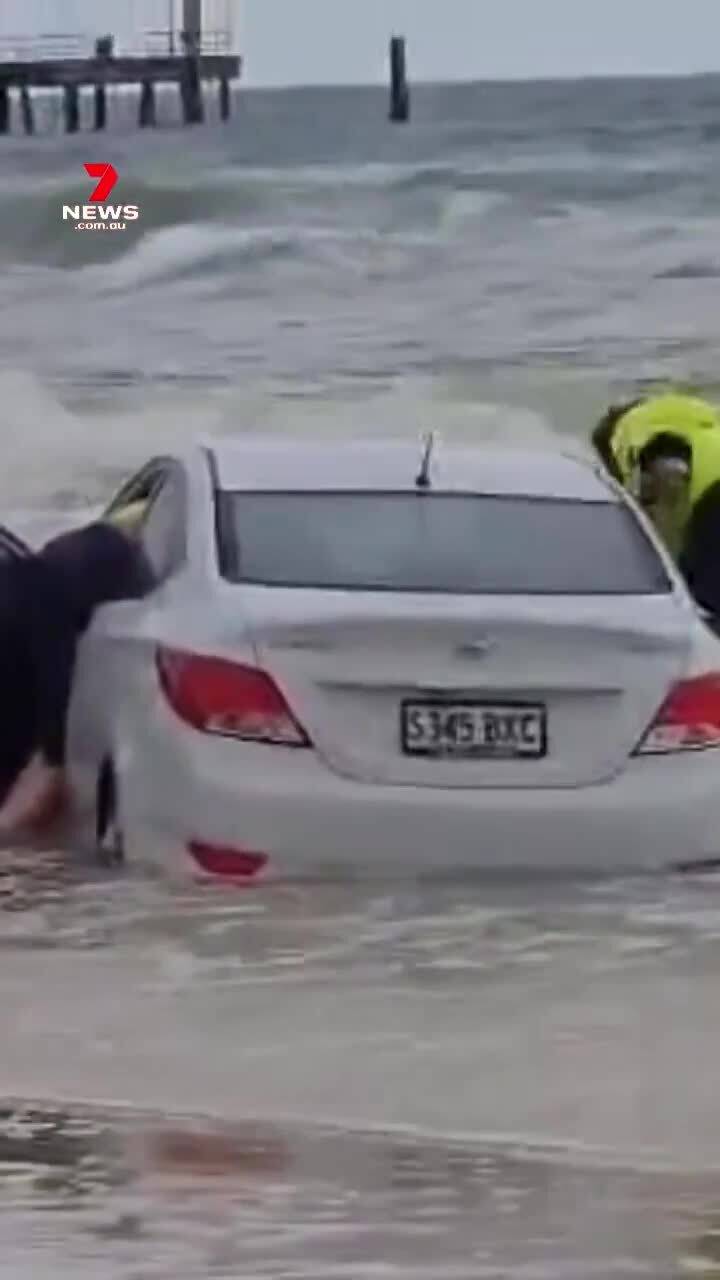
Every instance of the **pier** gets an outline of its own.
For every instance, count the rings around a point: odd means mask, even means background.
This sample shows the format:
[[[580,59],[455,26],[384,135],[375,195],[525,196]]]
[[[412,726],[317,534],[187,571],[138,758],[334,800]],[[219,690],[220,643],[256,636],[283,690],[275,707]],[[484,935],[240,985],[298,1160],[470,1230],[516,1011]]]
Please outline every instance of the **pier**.
[[[106,129],[108,121],[108,89],[112,86],[137,86],[139,93],[137,124],[141,129],[157,125],[157,86],[177,86],[183,124],[190,126],[204,123],[207,86],[216,87],[221,120],[230,118],[232,102],[231,86],[242,74],[242,57],[233,50],[233,32],[229,27],[207,29],[202,0],[182,0],[182,11],[177,13],[181,26],[172,25],[178,6],[175,0],[170,0],[168,28],[132,33],[133,50],[117,49],[114,34],[101,33],[93,36],[61,33],[0,37],[0,135],[7,135],[13,127],[13,106],[17,104],[19,128],[29,137],[37,132],[34,95],[39,91],[57,90],[62,96],[62,117],[66,134],[78,133],[81,126],[81,96],[85,90],[93,92],[93,128],[97,133]]]

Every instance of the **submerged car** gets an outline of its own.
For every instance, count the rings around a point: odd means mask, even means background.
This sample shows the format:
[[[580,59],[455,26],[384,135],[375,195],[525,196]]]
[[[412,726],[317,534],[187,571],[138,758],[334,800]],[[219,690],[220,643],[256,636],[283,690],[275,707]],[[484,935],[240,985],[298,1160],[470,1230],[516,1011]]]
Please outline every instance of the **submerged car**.
[[[155,572],[155,585],[144,600],[105,605],[80,644],[69,723],[69,764],[81,823],[105,851],[227,877],[291,876],[339,868],[354,874],[464,870],[634,872],[708,861],[720,856],[720,643],[701,617],[670,559],[639,509],[590,459],[551,451],[437,445],[420,476],[418,443],[244,438],[201,442],[180,457],[153,459],[120,490],[109,507],[146,503],[137,535]]]

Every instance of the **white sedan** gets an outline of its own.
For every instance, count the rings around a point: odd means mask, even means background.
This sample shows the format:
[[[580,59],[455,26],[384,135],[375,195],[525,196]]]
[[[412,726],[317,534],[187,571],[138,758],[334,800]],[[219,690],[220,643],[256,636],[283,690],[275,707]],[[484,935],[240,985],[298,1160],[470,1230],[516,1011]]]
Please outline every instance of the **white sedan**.
[[[290,876],[341,868],[355,874],[466,870],[633,872],[707,862],[720,857],[720,643],[705,623],[643,515],[592,461],[558,452],[435,445],[425,486],[417,483],[422,446],[415,442],[306,441],[287,438],[199,442],[187,455],[153,460],[121,490],[111,505],[148,501],[140,536],[157,581],[148,598],[101,608],[80,646],[69,723],[69,764],[81,822],[102,848],[221,878]]]

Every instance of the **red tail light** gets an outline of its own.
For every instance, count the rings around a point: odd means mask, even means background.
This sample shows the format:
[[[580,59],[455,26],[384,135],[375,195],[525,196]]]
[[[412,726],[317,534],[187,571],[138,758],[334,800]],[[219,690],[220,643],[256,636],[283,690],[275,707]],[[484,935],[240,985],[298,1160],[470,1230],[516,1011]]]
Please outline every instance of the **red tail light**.
[[[194,728],[203,732],[250,742],[298,747],[311,747],[308,736],[293,715],[285,699],[270,676],[258,668],[233,663],[227,660],[162,648],[157,651],[156,662],[161,688],[170,705],[179,717]]]
[[[242,880],[251,881],[267,866],[268,859],[266,855],[247,852],[233,848],[227,848],[210,845],[194,840],[187,848],[202,871],[222,879]]]
[[[720,747],[720,673],[710,673],[679,682],[670,693],[655,719],[636,750],[635,755],[662,754]]]

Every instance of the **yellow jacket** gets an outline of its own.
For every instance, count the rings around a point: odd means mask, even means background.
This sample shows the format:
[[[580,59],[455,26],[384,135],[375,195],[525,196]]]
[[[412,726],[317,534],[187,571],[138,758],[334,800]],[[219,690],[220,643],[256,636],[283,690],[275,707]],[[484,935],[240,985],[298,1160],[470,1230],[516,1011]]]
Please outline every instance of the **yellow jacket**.
[[[690,396],[669,394],[650,398],[628,411],[616,424],[610,445],[623,485],[629,488],[640,452],[654,436],[667,432],[680,436],[690,448],[692,453],[690,488],[684,510],[677,515],[674,530],[664,530],[674,553],[679,553],[692,512],[707,490],[720,479],[720,412],[704,400]]]

